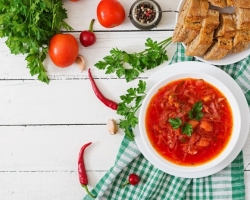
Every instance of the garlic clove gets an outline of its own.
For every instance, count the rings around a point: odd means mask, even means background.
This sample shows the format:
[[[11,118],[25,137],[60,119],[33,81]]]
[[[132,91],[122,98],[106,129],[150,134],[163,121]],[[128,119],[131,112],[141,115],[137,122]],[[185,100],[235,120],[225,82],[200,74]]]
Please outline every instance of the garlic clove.
[[[118,130],[118,126],[115,120],[113,119],[109,119],[107,123],[107,128],[110,134],[112,135],[116,134]]]
[[[85,58],[81,55],[79,54],[76,59],[75,62],[82,73],[84,71],[86,63]]]

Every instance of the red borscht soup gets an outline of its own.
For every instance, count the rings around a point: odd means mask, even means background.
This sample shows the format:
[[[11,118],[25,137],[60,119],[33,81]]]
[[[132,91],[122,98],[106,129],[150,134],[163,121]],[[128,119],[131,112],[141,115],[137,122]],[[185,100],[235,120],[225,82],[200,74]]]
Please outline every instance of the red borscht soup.
[[[169,161],[178,165],[189,166],[195,166],[203,164],[215,158],[221,153],[228,143],[232,134],[233,118],[231,108],[225,96],[214,86],[201,79],[185,78],[170,83],[160,88],[152,98],[147,108],[145,122],[147,135],[154,149],[164,158]]]

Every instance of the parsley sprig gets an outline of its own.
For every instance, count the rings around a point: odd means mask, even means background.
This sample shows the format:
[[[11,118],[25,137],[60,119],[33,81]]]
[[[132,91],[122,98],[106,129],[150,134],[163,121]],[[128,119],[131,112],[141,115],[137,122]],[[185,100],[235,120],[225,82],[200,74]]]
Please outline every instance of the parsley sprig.
[[[200,102],[196,102],[193,106],[192,108],[188,113],[189,119],[194,119],[198,121],[200,121],[203,115],[202,110],[203,106],[201,101],[198,101]]]
[[[101,61],[97,62],[94,66],[102,70],[106,70],[106,74],[116,73],[116,75],[120,78],[124,76],[127,82],[131,81],[137,78],[139,74],[145,71],[156,67],[163,63],[163,62],[168,60],[168,57],[166,53],[166,47],[172,42],[172,36],[160,42],[154,41],[148,37],[145,44],[146,48],[144,51],[137,53],[128,53],[117,48],[113,48],[108,56],[104,57]],[[129,68],[124,66],[127,62],[131,67]]]
[[[178,118],[170,118],[169,121],[170,125],[175,129],[181,128],[182,133],[186,134],[187,136],[191,136],[193,129],[191,125],[192,124],[186,123],[183,124],[183,123],[180,118],[176,117]],[[188,115],[189,119],[193,119],[199,121],[200,121],[203,115],[202,111],[203,105],[201,101],[198,101],[193,105],[191,110],[188,113]]]
[[[128,88],[127,93],[119,97],[123,101],[118,105],[117,114],[118,114],[124,117],[124,119],[121,119],[120,122],[119,127],[125,131],[125,134],[129,140],[134,140],[134,135],[132,131],[132,128],[136,128],[135,127],[138,123],[138,119],[135,115],[137,111],[140,107],[143,99],[145,98],[146,94],[145,95],[146,86],[146,82],[141,80],[139,80],[138,87],[136,88]]]
[[[57,33],[59,33],[61,28],[64,28],[66,30],[74,30],[63,20],[67,18],[66,10],[63,7],[62,0],[14,0],[0,0],[0,37],[7,37],[6,44],[9,48],[12,54],[26,54],[27,67],[29,68],[31,75],[38,75],[38,79],[43,82],[49,83],[49,79],[46,72],[43,62],[45,60],[48,50],[48,44],[51,37]]]

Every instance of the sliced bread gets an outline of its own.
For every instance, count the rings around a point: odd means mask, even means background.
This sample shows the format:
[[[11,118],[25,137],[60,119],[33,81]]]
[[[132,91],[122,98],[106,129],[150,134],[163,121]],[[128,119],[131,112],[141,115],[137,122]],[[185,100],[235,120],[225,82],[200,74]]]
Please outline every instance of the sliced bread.
[[[174,31],[172,39],[173,42],[182,42],[184,40],[183,35],[182,33],[181,35],[181,33],[185,19],[186,16],[190,6],[190,2],[191,2],[190,0],[186,0],[179,14],[178,20],[175,28]]]
[[[218,10],[210,9],[208,10],[208,14],[206,18],[202,20],[201,25],[203,30],[207,32],[208,33],[212,32],[218,27],[220,23],[219,18],[219,12]]]
[[[250,1],[248,0],[233,0],[233,6],[235,7],[246,8],[250,8]]]
[[[231,38],[235,36],[236,32],[235,24],[234,19],[232,14],[220,13],[220,23],[218,27],[215,31],[215,37],[220,37]]]
[[[245,42],[247,43],[250,42],[250,30],[238,30],[236,33],[236,34],[233,40],[233,46],[236,46],[238,43]]]
[[[249,46],[250,42],[240,42],[234,46],[233,47],[231,51],[229,52],[236,53],[244,51],[248,46]]]
[[[191,43],[186,46],[186,50],[185,54],[188,56],[203,56],[207,50],[211,45],[213,42],[213,32],[208,33],[205,29],[201,29],[200,33],[198,35]]]
[[[205,53],[204,58],[206,60],[218,60],[222,58],[232,49],[233,43],[232,39],[227,38],[223,37],[218,37],[209,48],[207,52]]]
[[[204,19],[207,15],[209,7],[209,4],[207,0],[190,0],[190,4],[189,11],[187,13],[185,20],[189,22],[198,22]]]
[[[208,0],[208,1],[211,5],[223,8],[227,6],[227,4],[226,0]]]
[[[234,0],[226,0],[227,6],[234,6]]]
[[[246,29],[250,29],[250,9],[244,8],[235,8],[234,14],[234,18],[236,26],[236,29],[239,30]],[[250,0],[249,1],[250,3]]]

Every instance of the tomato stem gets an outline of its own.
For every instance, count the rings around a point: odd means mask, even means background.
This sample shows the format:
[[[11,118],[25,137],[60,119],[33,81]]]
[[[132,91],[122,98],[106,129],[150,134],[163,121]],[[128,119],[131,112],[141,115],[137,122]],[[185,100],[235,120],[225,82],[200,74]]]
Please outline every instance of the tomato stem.
[[[90,24],[89,27],[89,31],[92,32],[93,32],[93,26],[95,19],[92,19]]]
[[[124,184],[123,183],[121,187],[123,188],[130,183],[128,182],[130,181],[126,181]]]

